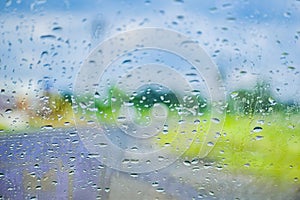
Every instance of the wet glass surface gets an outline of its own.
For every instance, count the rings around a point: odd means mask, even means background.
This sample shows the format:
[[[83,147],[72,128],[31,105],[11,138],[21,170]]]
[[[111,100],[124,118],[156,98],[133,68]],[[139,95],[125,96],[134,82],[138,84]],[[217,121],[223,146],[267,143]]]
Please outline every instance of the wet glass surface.
[[[300,199],[300,58],[298,54],[300,47],[300,0],[266,2],[256,1],[211,1],[207,2],[175,0],[161,1],[152,0],[140,1],[87,1],[7,0],[0,3],[0,199],[205,199]]]

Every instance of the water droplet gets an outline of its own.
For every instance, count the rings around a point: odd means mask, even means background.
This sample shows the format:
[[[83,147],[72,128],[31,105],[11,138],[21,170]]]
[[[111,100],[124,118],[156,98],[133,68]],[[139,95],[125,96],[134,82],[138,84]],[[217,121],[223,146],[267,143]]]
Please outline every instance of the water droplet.
[[[8,7],[12,4],[12,0],[6,0],[5,6]]]
[[[157,188],[156,191],[160,193],[164,192],[164,189],[162,188]]]
[[[61,31],[63,28],[59,26],[55,26],[57,27],[53,27],[52,30],[53,31]]]
[[[198,125],[200,122],[199,118],[198,120],[197,118],[194,122],[195,125]]]
[[[247,163],[243,165],[246,167],[250,167],[250,165],[251,164]]]
[[[256,140],[261,140],[265,137],[262,136],[256,136]]]
[[[253,128],[253,132],[260,132],[264,129],[263,128],[258,126]]]
[[[211,120],[212,122],[217,124],[221,122],[220,121],[218,118],[212,118]]]
[[[214,146],[214,143],[213,142],[209,142],[208,141],[207,146]]]
[[[191,162],[191,164],[195,165],[199,163],[199,159],[198,158],[194,158]]]
[[[79,104],[82,109],[86,109],[87,107],[86,103],[84,102],[80,102]]]
[[[51,34],[47,35],[41,35],[40,38],[43,39],[54,39],[57,37],[54,35],[49,35]]]
[[[231,98],[233,98],[237,97],[239,93],[237,92],[233,92],[230,94]]]
[[[293,70],[297,69],[296,68],[292,66],[288,66],[288,69]]]
[[[138,176],[138,174],[136,173],[131,173],[130,176],[134,178],[137,178]]]
[[[52,130],[53,128],[53,126],[51,125],[45,125],[40,128],[43,130]]]
[[[291,17],[291,13],[289,12],[285,12],[284,15],[284,17],[288,18]]]
[[[56,185],[55,186],[59,183],[56,181],[52,181],[52,185]]]
[[[187,160],[186,160],[182,163],[186,166],[191,166],[191,162]]]
[[[121,63],[124,64],[131,63],[131,60],[129,59],[125,60]]]
[[[156,187],[160,184],[157,182],[153,182],[152,185],[154,187]]]
[[[100,98],[100,95],[97,91],[96,93],[95,91],[94,98]]]
[[[268,100],[271,105],[275,105],[276,103],[276,102],[273,98],[269,97]]]
[[[6,109],[5,112],[7,114],[11,113],[12,111],[12,109]]]
[[[258,124],[262,124],[263,125],[264,124],[264,120],[258,120],[257,122]]]

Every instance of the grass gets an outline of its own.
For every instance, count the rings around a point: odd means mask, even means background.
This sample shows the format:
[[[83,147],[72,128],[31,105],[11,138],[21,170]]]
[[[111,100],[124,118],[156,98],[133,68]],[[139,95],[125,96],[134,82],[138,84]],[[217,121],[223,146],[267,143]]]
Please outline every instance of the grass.
[[[234,173],[239,173],[252,174],[256,176],[270,177],[281,182],[287,182],[298,183],[300,176],[300,114],[295,114],[287,115],[280,113],[274,113],[266,116],[258,115],[250,117],[246,116],[240,116],[235,114],[227,115],[223,130],[215,146],[206,159],[215,160],[218,165],[223,167]],[[195,138],[189,149],[185,152],[184,156],[191,159],[197,157],[203,140],[203,134],[208,128],[209,122],[202,123],[196,126],[192,125],[186,127],[185,134],[178,134],[182,139],[189,138]],[[159,143],[162,145],[167,143],[172,144],[177,147],[181,139],[173,140],[176,131],[172,130],[170,134],[164,135],[161,134]],[[175,153],[178,149],[174,150]],[[207,115],[204,119],[208,117]]]

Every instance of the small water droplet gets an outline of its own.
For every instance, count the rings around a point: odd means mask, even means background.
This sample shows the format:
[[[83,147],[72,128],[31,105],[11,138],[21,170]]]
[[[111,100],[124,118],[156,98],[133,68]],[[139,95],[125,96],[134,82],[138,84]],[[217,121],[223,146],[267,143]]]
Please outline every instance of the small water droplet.
[[[52,30],[53,31],[61,31],[63,28],[59,26],[55,26],[57,27],[53,27]]]
[[[230,94],[231,98],[233,98],[237,97],[239,93],[237,92],[233,92]]]
[[[136,173],[131,173],[130,176],[134,178],[137,178],[138,176],[138,174]]]
[[[157,182],[153,182],[152,185],[154,187],[156,187],[160,184]]]
[[[52,130],[53,128],[53,126],[51,125],[45,125],[40,128],[43,130]]]
[[[54,39],[57,37],[54,35],[49,35],[51,34],[47,35],[41,35],[40,38],[43,39]]]
[[[194,158],[191,162],[191,164],[195,165],[199,163],[199,159],[198,158]]]
[[[121,63],[124,64],[131,63],[131,60],[129,59],[125,60]]]
[[[195,125],[198,125],[200,122],[199,118],[198,120],[197,118],[194,122]]]
[[[273,98],[269,97],[268,100],[271,105],[275,105],[276,103],[276,102]]]
[[[250,167],[250,165],[251,164],[247,163],[243,165],[246,167]]]
[[[187,160],[186,160],[182,163],[186,166],[191,166],[191,162]]]
[[[262,136],[256,136],[256,140],[261,140],[265,137]]]
[[[12,111],[12,109],[6,109],[5,112],[7,114],[11,113]]]
[[[213,142],[209,142],[208,141],[207,146],[214,146],[214,143]]]
[[[218,118],[212,118],[211,120],[212,122],[217,124],[221,122],[220,121]]]
[[[257,122],[258,124],[262,124],[263,125],[264,124],[264,120],[258,120]]]
[[[162,188],[157,188],[156,191],[160,193],[164,192],[164,189]]]
[[[253,128],[253,132],[260,132],[264,129],[263,128],[258,126]]]
[[[96,93],[95,91],[94,98],[100,98],[100,95],[97,91]]]
[[[52,185],[56,185],[55,186],[59,183],[56,181],[52,181]]]
[[[291,13],[289,12],[285,12],[284,15],[284,17],[288,18],[291,17]]]

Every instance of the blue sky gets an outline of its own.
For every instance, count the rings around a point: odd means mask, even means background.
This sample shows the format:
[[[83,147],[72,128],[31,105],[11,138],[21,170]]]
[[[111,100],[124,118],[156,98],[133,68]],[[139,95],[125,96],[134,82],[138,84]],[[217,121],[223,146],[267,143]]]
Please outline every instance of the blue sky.
[[[64,89],[72,85],[82,62],[101,41],[117,33],[143,27],[160,27],[177,31],[197,41],[204,49],[217,65],[225,82],[228,91],[243,87],[250,87],[258,80],[265,80],[270,82],[275,96],[283,100],[291,100],[300,101],[300,59],[298,55],[300,51],[300,0],[282,1],[221,1],[154,1],[94,1],[90,0],[86,1],[52,1],[41,0],[33,1],[0,1],[0,30],[1,34],[0,49],[0,73],[1,87],[14,87],[14,85],[28,85],[28,82],[38,86],[45,76],[54,80],[54,87]],[[56,37],[41,39],[43,35],[52,35]]]

